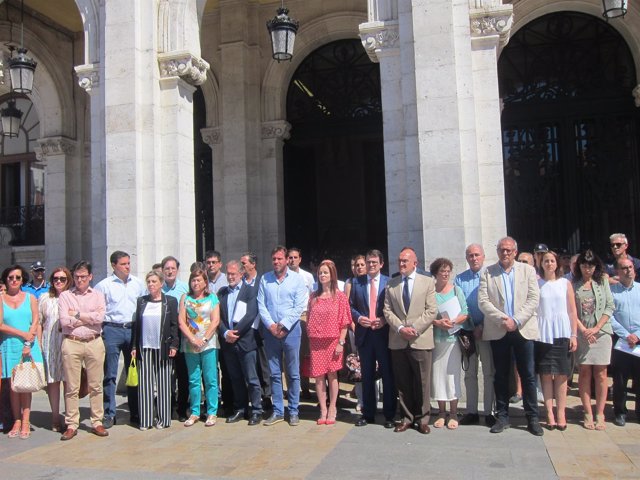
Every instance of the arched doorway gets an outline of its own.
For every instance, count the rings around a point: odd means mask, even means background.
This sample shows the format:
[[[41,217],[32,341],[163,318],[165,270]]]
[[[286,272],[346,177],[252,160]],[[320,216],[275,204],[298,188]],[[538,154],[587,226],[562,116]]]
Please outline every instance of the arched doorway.
[[[517,32],[502,53],[498,65],[501,98],[503,102],[502,127],[507,224],[509,233],[520,241],[522,249],[529,249],[537,242],[545,242],[551,247],[576,251],[589,244],[603,254],[608,252],[608,234],[623,231],[636,242],[640,241],[640,175],[638,139],[640,132],[640,112],[634,105],[631,93],[636,83],[636,73],[632,55],[625,41],[614,28],[599,18],[575,12],[561,12],[543,16],[531,22]]]
[[[387,243],[386,210],[381,98],[379,66],[370,61],[359,40],[340,40],[325,45],[312,52],[300,65],[293,76],[287,93],[287,120],[292,126],[291,137],[284,145],[285,224],[287,244],[303,249],[303,262],[329,257],[335,260],[342,278],[350,274],[349,259],[351,255],[374,247],[386,251]]]

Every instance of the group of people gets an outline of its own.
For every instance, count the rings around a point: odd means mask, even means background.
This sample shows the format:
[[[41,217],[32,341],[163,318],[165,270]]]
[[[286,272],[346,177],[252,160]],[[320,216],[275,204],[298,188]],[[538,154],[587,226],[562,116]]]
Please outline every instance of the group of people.
[[[187,428],[203,420],[205,428],[217,424],[220,376],[227,424],[247,420],[249,425],[299,424],[299,402],[305,379],[314,378],[319,407],[317,425],[333,425],[337,418],[338,373],[344,366],[345,350],[350,344],[360,363],[361,383],[357,389],[361,415],[354,424],[361,428],[376,421],[379,377],[382,387],[383,426],[401,433],[411,428],[428,435],[431,427],[452,429],[480,422],[478,372],[482,363],[485,422],[495,434],[509,428],[510,378],[514,365],[530,433],[542,436],[537,399],[537,378],[539,374],[548,429],[566,430],[567,380],[573,372],[573,355],[579,369],[579,392],[584,408],[584,429],[606,429],[604,411],[607,392],[607,366],[612,362],[614,424],[625,425],[627,382],[632,377],[637,399],[640,387],[640,286],[635,281],[638,261],[626,253],[628,242],[622,233],[610,236],[616,264],[607,266],[589,249],[574,257],[570,271],[563,271],[559,256],[540,243],[532,254],[519,253],[515,239],[505,236],[497,244],[498,263],[486,267],[483,246],[471,243],[465,253],[469,268],[452,279],[453,263],[447,258],[436,258],[426,271],[419,268],[417,254],[410,246],[402,249],[397,258],[398,273],[390,278],[383,274],[384,256],[378,249],[352,258],[352,277],[341,283],[333,260],[320,261],[314,276],[300,268],[301,250],[276,246],[271,253],[272,269],[261,276],[257,273],[257,257],[250,251],[223,266],[220,253],[211,251],[191,266],[188,283],[179,280],[180,261],[170,255],[154,266],[143,281],[130,274],[130,255],[118,250],[109,257],[113,274],[92,286],[92,269],[88,261],[54,269],[46,282],[44,264],[35,261],[30,274],[18,264],[5,269],[1,278],[5,286],[0,311],[0,348],[3,378],[10,388],[12,368],[25,359],[45,363],[53,430],[62,432],[61,441],[75,438],[80,423],[79,400],[83,389],[89,390],[91,432],[103,438],[117,421],[115,392],[121,353],[126,365],[137,365],[139,385],[127,387],[130,421],[142,430],[169,427],[176,416]],[[8,437],[29,438],[31,394],[10,392],[12,424]],[[466,414],[457,414],[463,373],[467,397]],[[437,418],[431,423],[431,401],[437,402]],[[463,331],[473,348],[459,346]],[[595,383],[595,417],[591,403],[592,379]],[[64,390],[64,418],[60,414],[60,390]],[[287,417],[285,411],[283,375],[286,382]]]

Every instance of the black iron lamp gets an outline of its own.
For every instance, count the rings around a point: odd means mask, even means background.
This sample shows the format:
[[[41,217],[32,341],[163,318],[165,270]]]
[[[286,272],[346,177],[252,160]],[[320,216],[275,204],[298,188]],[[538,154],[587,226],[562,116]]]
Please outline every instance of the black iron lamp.
[[[12,99],[7,102],[7,107],[0,109],[0,118],[2,126],[2,136],[15,137],[19,135],[21,120],[23,112],[17,108],[15,99]]]
[[[37,63],[26,55],[27,49],[23,47],[24,41],[24,0],[22,0],[21,9],[21,36],[20,47],[17,48],[17,55],[14,56],[15,47],[9,47],[11,53],[11,57],[8,61],[12,88],[12,92],[27,94],[31,93],[33,85],[34,74]]]
[[[279,62],[292,59],[295,39],[299,26],[299,22],[288,16],[289,10],[284,7],[284,0],[282,0],[281,7],[278,9],[275,17],[267,22],[267,28],[270,35],[272,47],[272,57]]]
[[[612,18],[623,17],[627,12],[628,0],[602,0],[603,6],[603,17],[608,20]]]

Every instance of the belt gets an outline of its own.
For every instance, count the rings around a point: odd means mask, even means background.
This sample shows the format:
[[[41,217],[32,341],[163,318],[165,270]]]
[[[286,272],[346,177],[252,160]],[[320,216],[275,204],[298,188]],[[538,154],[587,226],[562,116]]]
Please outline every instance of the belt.
[[[80,337],[73,335],[64,335],[64,337],[71,340],[85,343],[90,342],[100,337],[100,334],[96,334],[90,337]]]
[[[132,327],[132,322],[123,323],[109,322],[103,322],[102,326],[109,326],[118,328],[131,329]]]

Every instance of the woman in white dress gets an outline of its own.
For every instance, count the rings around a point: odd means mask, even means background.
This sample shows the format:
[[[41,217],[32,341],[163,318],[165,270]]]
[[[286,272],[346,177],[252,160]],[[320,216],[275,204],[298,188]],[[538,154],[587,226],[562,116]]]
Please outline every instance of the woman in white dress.
[[[573,288],[570,282],[561,276],[561,269],[556,252],[548,252],[543,255],[539,278],[540,296],[538,311],[539,341],[535,341],[536,373],[540,374],[545,407],[547,414],[547,428],[551,430],[556,428],[561,431],[567,430],[567,423],[565,413],[568,376],[571,372],[571,353],[577,349],[577,313]],[[554,396],[556,400],[557,417],[554,413],[553,405]]]
[[[48,385],[47,392],[52,414],[52,431],[57,432],[63,431],[62,426],[62,418],[60,414],[60,387],[63,377],[62,357],[61,348],[63,337],[59,323],[58,296],[64,291],[70,288],[72,275],[66,267],[57,267],[52,272],[49,280],[51,286],[48,293],[41,295],[39,299],[39,313],[42,329],[42,349]]]

